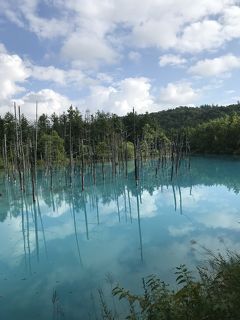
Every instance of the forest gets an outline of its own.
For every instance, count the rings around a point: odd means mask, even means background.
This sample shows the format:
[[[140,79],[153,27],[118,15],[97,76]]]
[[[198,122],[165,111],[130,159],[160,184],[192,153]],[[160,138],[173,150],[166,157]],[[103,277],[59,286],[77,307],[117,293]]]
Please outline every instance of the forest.
[[[34,142],[37,134],[37,144],[36,157],[39,163],[51,159],[58,164],[71,160],[75,161],[80,160],[80,154],[84,154],[84,158],[89,157],[105,161],[109,160],[113,153],[132,159],[134,155],[134,141],[138,144],[138,148],[143,156],[155,155],[162,146],[168,145],[179,137],[186,140],[190,147],[192,154],[240,154],[240,103],[228,106],[214,106],[206,105],[199,107],[181,107],[155,113],[138,114],[134,111],[122,117],[101,111],[91,114],[88,110],[83,114],[76,108],[70,106],[68,110],[60,115],[54,114],[49,116],[45,114],[37,115],[35,120],[27,119],[20,109],[15,108],[15,113],[7,113],[0,117],[0,166],[2,166],[7,153],[9,158],[13,157],[16,143],[16,125],[19,131],[19,137],[24,146]]]

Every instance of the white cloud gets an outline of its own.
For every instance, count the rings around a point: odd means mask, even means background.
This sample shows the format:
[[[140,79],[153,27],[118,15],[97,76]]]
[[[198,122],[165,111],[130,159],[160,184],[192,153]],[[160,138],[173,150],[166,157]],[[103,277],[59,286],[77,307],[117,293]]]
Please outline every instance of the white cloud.
[[[161,88],[160,93],[160,100],[161,102],[171,106],[188,105],[192,105],[198,97],[198,92],[193,89],[189,83],[185,82],[179,82],[177,83],[170,83],[165,87]]]
[[[119,82],[112,86],[107,87],[101,86],[93,86],[91,89],[91,94],[86,100],[84,104],[92,110],[102,109],[105,111],[115,113],[119,115],[123,115],[127,113],[132,111],[133,106],[138,113],[142,113],[146,111],[152,112],[151,111],[155,110],[156,106],[153,98],[150,93],[151,89],[151,85],[149,79],[142,77],[138,78],[127,78]]]
[[[196,64],[189,69],[189,72],[196,75],[203,76],[218,76],[218,75],[226,73],[234,69],[239,68],[240,68],[240,57],[237,57],[231,54],[230,54],[212,59],[207,59],[198,61]]]
[[[0,111],[1,115],[8,111],[12,111],[12,102],[13,100],[23,106],[23,111],[31,117],[34,112],[34,106],[36,101],[39,101],[39,112],[49,113],[62,111],[71,104],[68,98],[50,89],[44,89],[37,92],[30,92],[26,93],[25,83],[29,80],[35,79],[43,81],[49,81],[51,86],[52,83],[56,83],[62,86],[81,86],[82,87],[88,84],[93,84],[98,82],[101,80],[88,77],[80,70],[76,69],[64,70],[50,66],[46,67],[34,65],[22,59],[17,55],[12,55],[7,52],[4,46],[0,43],[0,80],[1,84],[0,91],[0,103],[1,107]],[[16,99],[16,98],[20,93],[24,93],[24,97]]]
[[[86,33],[80,32],[82,33],[76,33],[72,34],[69,38],[67,38],[62,48],[61,53],[63,57],[72,61],[78,61],[80,66],[96,66],[99,62],[106,63],[112,63],[117,62],[118,56],[107,41],[103,38],[97,36],[93,33]]]
[[[128,74],[127,79],[113,83],[114,79],[103,72],[107,70],[100,70],[95,76],[95,68],[107,64],[119,63],[124,53],[127,59],[134,62],[144,61],[142,54],[154,51],[142,50],[138,48],[157,48],[161,53],[159,60],[159,66],[180,66],[186,64],[186,58],[182,53],[201,53],[205,51],[213,51],[223,47],[231,40],[240,38],[240,9],[237,5],[239,0],[201,0],[197,1],[187,0],[143,0],[140,6],[137,0],[128,1],[124,0],[99,1],[95,0],[68,1],[60,0],[49,1],[31,0],[14,0],[0,1],[0,10],[10,21],[27,30],[34,33],[42,40],[56,38],[50,47],[46,41],[47,48],[58,48],[59,57],[55,54],[56,59],[60,57],[65,59],[60,61],[65,64],[63,69],[56,66],[35,66],[27,64],[20,57],[14,56],[20,61],[16,70],[12,71],[16,77],[10,72],[3,81],[3,89],[0,93],[0,99],[11,99],[23,89],[23,82],[30,78],[49,82],[43,86],[50,89],[51,85],[64,87],[88,85],[92,94],[84,101],[84,105],[92,107],[94,111],[98,108],[123,114],[131,110],[133,105],[141,112],[156,110],[156,100],[161,104],[175,105],[195,103],[200,93],[187,82],[177,82],[168,84],[160,90],[160,99],[153,98],[150,80],[146,78],[135,77]],[[228,55],[228,59],[220,62],[216,59],[202,60],[197,63],[190,69],[190,73],[198,75],[217,75],[228,72],[239,65],[234,56]],[[0,46],[0,54],[7,54],[4,46]],[[122,70],[116,68],[113,73],[118,76]],[[22,76],[16,75],[22,66],[23,70]],[[52,52],[47,52],[45,56],[53,57]],[[176,54],[164,54],[169,51]]]
[[[168,54],[160,56],[159,61],[159,65],[162,67],[170,65],[171,66],[178,66],[182,65],[186,63],[186,59],[181,57],[182,56],[170,54]]]
[[[64,39],[61,54],[70,61],[77,60],[88,65],[101,62],[106,63],[112,63],[119,60],[119,49],[131,46],[134,53],[133,46],[146,48],[150,47],[195,53],[194,52],[217,49],[232,39],[240,37],[240,11],[238,0],[201,0],[197,1],[187,0],[173,0],[169,1],[161,0],[143,0],[140,6],[137,0],[128,1],[124,0],[101,1],[95,0],[83,0],[79,2],[71,0],[67,1],[59,0],[45,2],[49,7],[49,17],[42,17],[40,8],[42,4],[39,0],[11,0],[0,2],[0,8],[4,15],[13,22],[28,29],[42,38],[60,37]]]
[[[185,28],[182,35],[178,40],[179,51],[192,52],[200,52],[204,50],[211,50],[219,47],[223,44],[225,39],[222,35],[222,27],[220,23],[214,20],[203,20],[205,21],[196,22],[190,25]]]
[[[38,37],[43,38],[50,38],[62,36],[66,36],[70,31],[72,27],[68,20],[66,18],[57,17],[59,18],[51,17],[47,18],[40,16],[39,11],[40,0],[10,0],[8,1],[0,1],[0,9],[3,13],[11,22],[15,23],[20,27],[26,28],[30,31],[35,33]]]
[[[232,39],[234,34],[226,33],[226,29],[234,24],[231,18],[228,19],[224,18],[228,9],[233,11],[233,5],[236,1],[227,0],[220,1],[216,0],[210,1],[205,0],[197,1],[184,0],[180,1],[152,1],[144,2],[143,11],[137,8],[136,17],[135,21],[129,17],[129,22],[132,26],[132,31],[130,37],[135,45],[142,47],[154,47],[164,49],[173,49],[177,51],[193,52],[200,52],[204,50],[211,50],[219,47],[224,43]],[[210,16],[215,16],[214,20],[209,19]],[[236,19],[235,30],[237,30],[237,17]],[[230,17],[233,15],[231,11]]]
[[[54,68],[56,67],[49,65],[51,66],[44,67],[46,66],[31,65],[31,77],[38,80],[43,81],[48,81],[59,84],[63,86],[76,85],[83,87],[84,85],[89,84],[94,82],[94,80],[90,78],[79,69],[72,69],[66,70],[58,68]]]
[[[239,38],[240,36],[240,7],[238,6],[231,6],[226,8],[225,7],[224,13],[222,19],[222,24],[224,25],[224,29],[225,37],[230,39]]]
[[[30,72],[24,64],[23,60],[19,56],[15,55],[10,55],[4,52],[4,47],[1,47],[0,58],[0,81],[1,85],[0,90],[0,101],[2,101],[10,98],[14,95],[25,90],[20,84],[25,81],[28,77]]]
[[[172,47],[176,44],[177,40],[177,36],[176,35],[178,27],[174,21],[161,19],[153,20],[155,19],[150,19],[145,21],[134,26],[132,35],[131,36],[133,41],[135,45],[143,48],[152,47],[162,48],[167,49]],[[164,32],[159,31],[164,29]]]
[[[22,92],[26,92],[23,97],[17,99],[17,103],[22,104],[22,109],[28,116],[32,117],[34,113],[34,105],[37,100],[39,103],[39,113],[44,113],[61,112],[71,104],[71,100],[50,88],[54,83],[63,87],[75,86],[82,88],[87,85],[90,87],[90,94],[87,98],[82,98],[81,105],[84,109],[88,108],[93,112],[99,109],[104,111],[123,115],[131,111],[133,106],[138,113],[150,112],[159,110],[159,105],[166,104],[174,105],[185,104],[191,104],[197,99],[197,93],[192,88],[189,83],[170,83],[165,87],[160,89],[160,99],[156,99],[152,94],[153,89],[150,79],[143,77],[130,77],[114,83],[112,78],[107,74],[99,72],[95,76],[95,78],[89,76],[78,68],[66,70],[50,66],[42,66],[34,65],[27,61],[22,60],[19,56],[6,53],[4,47],[1,45],[0,60],[0,79],[2,82],[2,86],[0,90],[1,113],[8,111],[12,100],[16,100],[16,95]],[[43,81],[45,87],[45,88],[37,92],[27,92],[23,85],[28,80],[36,80]],[[47,87],[44,82],[49,82]]]
[[[66,97],[50,89],[43,89],[37,92],[30,92],[17,101],[17,102],[21,107],[22,112],[27,116],[31,118],[35,118],[35,108],[36,100],[38,103],[38,110],[39,114],[45,113],[46,114],[52,114],[53,112],[57,113],[57,114],[62,112],[72,104],[70,100]]]
[[[65,84],[66,82],[66,76],[64,70],[56,68],[52,66],[45,67],[39,66],[34,66],[33,64],[32,68],[32,72],[31,76],[36,79],[44,81],[51,81],[56,82],[60,84]]]
[[[25,92],[24,84],[28,78],[31,72],[31,70],[26,66],[24,62],[18,55],[14,55],[8,54],[6,49],[3,44],[0,44],[0,84],[1,82],[0,91],[0,114],[3,114],[11,110],[13,104],[11,100],[14,96],[22,92]]]
[[[41,38],[48,38],[50,39],[56,37],[65,37],[67,32],[71,32],[71,25],[66,22],[68,21],[62,21],[57,19],[51,18],[53,19],[46,19],[37,17],[35,14],[29,14],[28,17],[29,22],[30,26],[30,31],[34,32],[36,34]]]

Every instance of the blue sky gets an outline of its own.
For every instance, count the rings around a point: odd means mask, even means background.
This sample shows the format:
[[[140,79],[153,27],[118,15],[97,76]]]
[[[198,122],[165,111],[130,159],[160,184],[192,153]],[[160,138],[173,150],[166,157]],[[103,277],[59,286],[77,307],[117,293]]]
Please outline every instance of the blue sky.
[[[240,100],[239,88],[240,66],[240,0],[141,0],[67,0],[0,0],[0,115],[12,109],[12,104],[15,100],[29,116],[33,115],[35,102],[38,101],[40,112],[49,113],[53,112],[60,113],[68,108],[72,104],[77,107],[84,113],[87,108],[94,113],[98,109],[123,115],[130,111],[134,105],[138,113],[155,111],[183,105],[220,104],[230,104]]]

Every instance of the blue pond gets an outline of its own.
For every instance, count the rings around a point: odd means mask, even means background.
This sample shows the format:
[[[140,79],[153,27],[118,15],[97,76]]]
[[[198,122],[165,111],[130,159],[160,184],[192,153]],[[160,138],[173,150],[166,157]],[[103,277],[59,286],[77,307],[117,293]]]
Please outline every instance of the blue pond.
[[[101,165],[97,170],[95,184],[89,169],[85,176],[85,190],[81,192],[81,179],[77,168],[71,185],[67,173],[62,169],[56,170],[53,175],[53,186],[51,190],[49,176],[42,171],[38,171],[36,203],[33,203],[30,182],[25,194],[20,194],[18,184],[7,181],[2,172],[0,180],[0,319],[22,320],[69,319],[100,319],[99,289],[103,294],[108,305],[121,316],[124,311],[124,306],[111,296],[111,289],[116,282],[137,293],[141,292],[141,277],[154,273],[174,287],[174,275],[175,267],[184,263],[193,269],[207,258],[206,251],[221,252],[240,249],[240,160],[229,157],[215,157],[207,158],[193,157],[189,171],[188,164],[183,162],[177,177],[170,179],[170,167],[166,166],[156,172],[157,161],[145,162],[140,169],[140,180],[137,187],[134,178],[134,170],[133,163],[129,161],[127,177],[125,170],[117,169],[117,175],[113,177],[110,165],[105,164],[103,180]]]

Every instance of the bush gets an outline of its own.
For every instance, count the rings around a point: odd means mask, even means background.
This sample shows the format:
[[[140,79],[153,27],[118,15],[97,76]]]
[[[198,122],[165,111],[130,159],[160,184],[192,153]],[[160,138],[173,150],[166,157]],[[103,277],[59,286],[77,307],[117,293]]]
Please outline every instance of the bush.
[[[236,320],[240,319],[240,256],[229,252],[226,259],[222,255],[212,256],[207,267],[198,267],[198,280],[194,279],[191,273],[184,264],[176,268],[176,279],[179,289],[175,291],[171,290],[167,284],[156,276],[152,275],[143,280],[143,295],[134,295],[129,291],[119,286],[119,285],[113,289],[113,295],[118,296],[120,300],[123,299],[127,301],[129,306],[128,314],[124,317],[125,319],[178,320]]]

